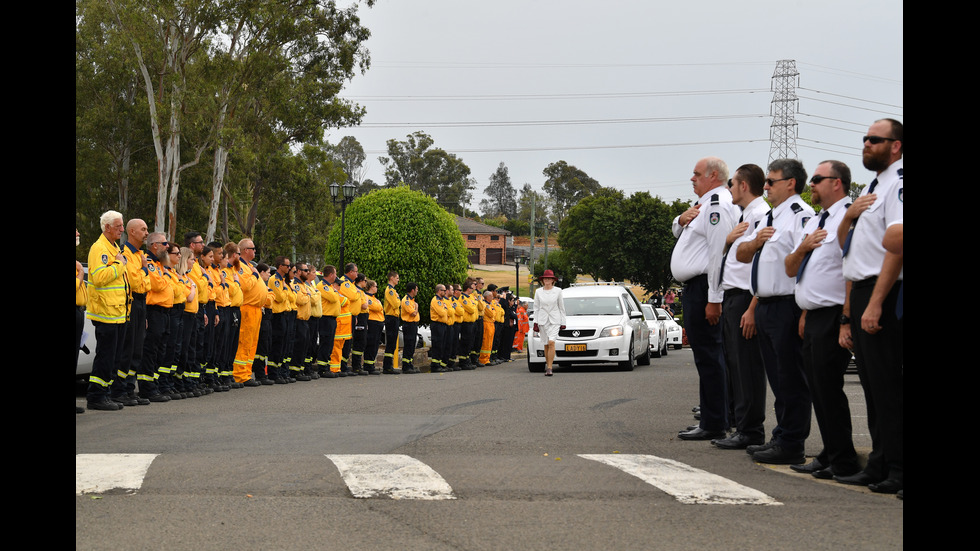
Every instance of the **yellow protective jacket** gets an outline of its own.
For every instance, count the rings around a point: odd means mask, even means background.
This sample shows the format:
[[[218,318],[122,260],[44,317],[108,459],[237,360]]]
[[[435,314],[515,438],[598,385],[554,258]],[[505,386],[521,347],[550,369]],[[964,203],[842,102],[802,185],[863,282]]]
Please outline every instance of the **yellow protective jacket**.
[[[162,264],[154,255],[148,253],[148,273],[150,286],[147,292],[146,301],[147,305],[162,306],[168,308],[173,307],[174,295],[173,288],[171,285],[171,278]]]
[[[475,297],[472,295],[461,294],[460,300],[463,310],[463,322],[473,322],[478,319],[478,315],[476,301]]]
[[[401,319],[406,322],[418,322],[420,319],[418,305],[411,296],[407,295],[401,300]]]
[[[384,308],[381,301],[374,295],[370,294],[366,294],[370,321],[374,321],[383,322],[385,317]]]
[[[297,308],[297,319],[302,320],[308,320],[311,315],[311,298],[306,284],[297,278],[292,281],[292,289],[295,297]]]
[[[270,282],[269,287],[273,295],[273,299],[271,307],[274,314],[285,312],[288,308],[288,299],[285,288],[288,286],[282,276],[276,271],[270,278]]]
[[[340,315],[341,311],[340,302],[341,297],[326,280],[321,280],[318,286],[320,293],[322,308],[324,316],[336,317]]]
[[[132,293],[140,293],[145,294],[149,288],[149,282],[148,271],[142,268],[142,263],[143,253],[140,249],[136,248],[131,243],[126,242],[121,250],[128,261],[126,267],[128,280]]]
[[[116,245],[108,240],[103,233],[91,247],[88,258],[88,298],[86,315],[90,320],[113,324],[126,323],[130,299],[130,292],[125,266],[115,258],[120,251]]]
[[[430,305],[430,317],[431,321],[436,322],[448,323],[448,310],[445,301],[446,299],[436,296],[432,298]]]
[[[241,261],[237,270],[240,286],[243,296],[242,304],[261,308],[265,302],[268,290],[265,283],[257,271],[253,271],[250,265],[245,261]]]
[[[388,284],[384,296],[384,315],[389,316],[399,316],[400,306],[400,301],[398,293],[392,285]]]

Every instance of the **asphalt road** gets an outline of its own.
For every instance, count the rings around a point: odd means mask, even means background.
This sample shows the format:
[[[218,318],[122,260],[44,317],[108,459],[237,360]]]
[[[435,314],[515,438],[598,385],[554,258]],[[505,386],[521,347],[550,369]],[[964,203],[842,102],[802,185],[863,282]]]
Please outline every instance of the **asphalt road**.
[[[677,440],[676,431],[694,422],[690,410],[697,400],[697,377],[690,351],[685,348],[629,373],[607,368],[559,368],[551,378],[529,373],[523,360],[475,371],[336,379],[239,390],[175,402],[76,415],[76,549],[298,549],[489,550],[512,549],[682,549],[703,548],[895,549],[903,546],[903,501],[753,462],[743,451],[721,451],[706,443]],[[433,472],[449,490],[400,488],[408,493],[357,498],[359,483],[396,480],[404,487],[431,481]],[[863,400],[856,376],[847,376],[859,452],[869,448]],[[143,462],[136,476],[125,482],[92,482],[94,476],[121,473],[117,460]],[[821,446],[815,422],[806,452],[816,454]],[[724,499],[734,495],[760,495],[766,499]],[[368,467],[377,459],[394,465]]]

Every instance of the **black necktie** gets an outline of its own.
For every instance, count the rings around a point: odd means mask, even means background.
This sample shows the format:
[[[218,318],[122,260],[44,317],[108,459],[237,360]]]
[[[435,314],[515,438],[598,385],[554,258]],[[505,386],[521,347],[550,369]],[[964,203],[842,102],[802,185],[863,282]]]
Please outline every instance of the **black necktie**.
[[[806,254],[801,262],[798,272],[797,277],[797,282],[799,282],[803,274],[804,269],[809,260],[813,253],[813,250],[809,250]],[[818,229],[823,229],[826,221],[829,215],[829,210],[824,210],[820,217],[818,225]]]
[[[753,259],[751,274],[751,281],[753,293],[758,293],[758,267],[761,253],[765,243],[757,250],[757,251]],[[767,216],[767,222],[766,227],[771,227],[773,222],[773,212],[771,209]]]

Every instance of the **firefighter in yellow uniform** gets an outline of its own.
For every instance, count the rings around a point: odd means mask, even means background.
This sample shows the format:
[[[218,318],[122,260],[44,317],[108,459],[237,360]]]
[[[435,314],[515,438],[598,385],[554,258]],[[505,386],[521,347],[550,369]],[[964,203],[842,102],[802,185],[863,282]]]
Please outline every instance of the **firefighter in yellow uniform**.
[[[287,293],[288,282],[287,277],[292,265],[288,258],[280,256],[275,261],[275,271],[271,277],[268,284],[273,296],[272,301],[272,337],[268,363],[269,377],[277,384],[287,384],[288,368],[284,363],[285,351],[285,341],[287,330],[287,314],[289,306],[289,299]]]
[[[438,284],[435,289],[435,294],[430,303],[430,326],[432,341],[430,352],[431,360],[431,373],[447,372],[446,366],[448,331],[449,309],[446,303],[446,289],[444,285]]]
[[[323,315],[320,322],[319,333],[319,347],[317,355],[317,369],[321,377],[330,378],[339,378],[339,364],[336,372],[332,369],[330,360],[334,343],[337,325],[337,318],[341,312],[339,293],[334,290],[333,283],[336,278],[336,269],[329,265],[323,268],[323,276],[318,285]]]
[[[251,262],[255,256],[255,249],[254,242],[250,239],[244,238],[239,243],[239,251],[241,258],[237,269],[239,282],[242,292],[241,319],[239,331],[239,340],[234,362],[233,373],[235,381],[249,387],[256,387],[261,385],[253,374],[253,363],[255,358],[262,318],[262,309],[268,294],[268,288]]]
[[[309,336],[306,354],[304,361],[305,368],[303,372],[313,380],[320,378],[316,366],[315,361],[317,357],[317,347],[320,322],[322,318],[322,301],[320,291],[315,282],[315,275],[313,266],[309,265],[309,270],[304,278],[310,297],[311,312],[308,331]]]
[[[146,298],[147,308],[147,327],[140,368],[140,396],[155,401],[167,401],[174,398],[168,380],[161,379],[161,375],[166,376],[166,371],[162,373],[160,369],[164,364],[170,321],[170,310],[173,304],[173,289],[170,283],[171,279],[165,269],[165,263],[169,261],[168,244],[163,233],[151,233],[147,241],[147,271],[149,282]]]
[[[471,351],[474,334],[478,321],[478,317],[476,300],[476,296],[473,290],[473,282],[468,278],[463,285],[463,291],[459,299],[463,312],[463,321],[461,325],[458,353],[459,363],[460,367],[465,370],[471,370],[475,369],[475,357],[471,357]]]
[[[309,320],[312,312],[311,301],[311,295],[303,277],[308,268],[306,264],[300,262],[297,266],[297,276],[292,283],[292,289],[296,298],[297,309],[293,345],[293,350],[290,363],[291,376],[299,381],[309,381],[313,380],[305,373],[306,368],[304,361],[309,344]]]
[[[380,370],[377,370],[375,366],[380,340],[380,336],[383,329],[385,320],[384,307],[381,300],[376,295],[378,287],[376,281],[368,280],[366,287],[365,294],[367,298],[368,315],[367,336],[364,354],[364,369],[369,375],[380,374]]]
[[[108,211],[100,217],[101,235],[90,249],[88,257],[89,278],[87,291],[88,297],[86,317],[93,322],[97,341],[96,352],[86,396],[88,409],[115,411],[124,407],[110,400],[109,390],[125,344],[125,324],[128,317],[130,296],[125,257],[115,243],[122,236],[124,228],[121,213]]]
[[[348,305],[351,316],[351,342],[345,343],[343,353],[341,360],[342,372],[346,372],[350,375],[358,375],[359,362],[355,361],[352,354],[353,342],[354,335],[357,324],[357,317],[361,312],[362,294],[355,282],[358,270],[356,265],[352,263],[348,263],[346,267],[346,274],[337,279],[340,283],[339,290],[340,294],[348,299]],[[363,355],[363,350],[359,350],[358,356]]]
[[[346,377],[350,374],[346,368],[345,355],[349,350],[352,333],[350,305],[349,299],[340,293],[341,283],[337,278],[332,284],[333,289],[339,294],[340,313],[337,317],[337,325],[334,338],[334,344],[331,356],[330,365],[331,372],[337,373],[341,377]]]
[[[421,372],[414,365],[414,355],[417,341],[418,323],[420,319],[419,307],[415,299],[418,292],[418,285],[410,281],[405,288],[406,293],[400,304],[400,313],[404,345],[401,373],[410,374],[416,374]],[[393,349],[397,349],[397,338],[390,342]],[[400,373],[397,369],[392,373]]]
[[[494,300],[492,291],[489,290],[484,293],[484,298],[485,306],[483,310],[483,334],[478,365],[482,367],[488,365],[492,351],[493,339],[495,330],[496,308],[496,304]]]
[[[395,288],[399,281],[400,277],[396,271],[390,271],[388,275],[388,283],[384,292],[385,338],[385,350],[383,362],[383,373],[395,373],[394,367],[396,362],[399,320],[401,315],[400,307],[401,303],[399,296]]]

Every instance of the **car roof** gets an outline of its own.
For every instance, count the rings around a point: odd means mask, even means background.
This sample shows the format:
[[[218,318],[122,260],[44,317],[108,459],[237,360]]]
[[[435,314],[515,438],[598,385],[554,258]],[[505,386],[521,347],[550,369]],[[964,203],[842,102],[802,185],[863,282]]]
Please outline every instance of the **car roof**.
[[[576,286],[567,288],[562,290],[563,297],[585,297],[608,296],[620,296],[627,292],[626,287],[615,285],[589,285],[587,286]]]

